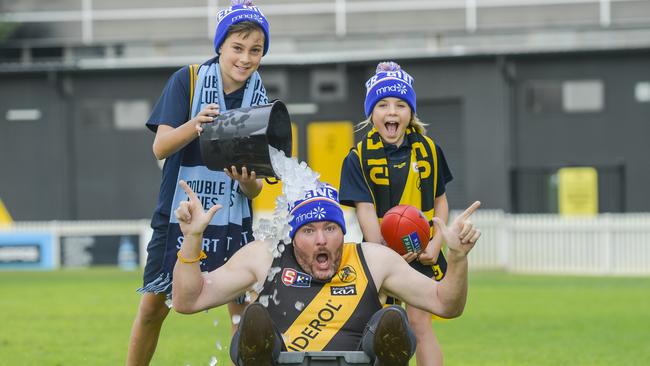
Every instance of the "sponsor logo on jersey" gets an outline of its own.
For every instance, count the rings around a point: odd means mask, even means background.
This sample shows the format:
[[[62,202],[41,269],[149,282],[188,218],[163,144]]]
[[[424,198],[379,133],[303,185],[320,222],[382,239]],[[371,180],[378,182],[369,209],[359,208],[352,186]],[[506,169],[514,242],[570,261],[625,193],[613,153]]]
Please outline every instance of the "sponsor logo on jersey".
[[[287,340],[286,343],[287,348],[292,351],[303,352],[309,348],[309,345],[312,340],[318,341],[318,338],[324,328],[331,327],[330,321],[331,323],[343,306],[342,304],[333,304],[331,299],[326,303],[317,312],[300,333],[300,335],[291,340]]]
[[[294,287],[305,288],[310,287],[311,283],[311,276],[305,273],[301,272],[291,268],[284,268],[282,275],[282,280],[283,284],[287,286]]]
[[[356,271],[355,270],[352,266],[348,265],[345,266],[339,270],[338,275],[341,281],[345,283],[351,283],[356,281],[357,275]]]
[[[348,285],[346,286],[334,286],[330,287],[331,291],[331,295],[336,296],[350,296],[355,295],[357,294],[356,287],[355,285]]]

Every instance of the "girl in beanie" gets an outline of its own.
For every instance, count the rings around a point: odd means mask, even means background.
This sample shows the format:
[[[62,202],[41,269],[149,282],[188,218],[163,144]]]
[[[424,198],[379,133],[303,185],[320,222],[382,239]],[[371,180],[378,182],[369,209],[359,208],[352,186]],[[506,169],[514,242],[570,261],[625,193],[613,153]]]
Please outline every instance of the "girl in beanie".
[[[425,125],[416,116],[416,95],[412,85],[414,79],[395,62],[383,62],[378,64],[375,75],[366,82],[365,114],[367,119],[359,124],[359,130],[372,125],[370,130],[344,160],[342,168],[339,195],[341,204],[355,207],[357,216],[365,241],[384,243],[380,230],[380,223],[384,214],[391,208],[400,204],[409,204],[420,209],[432,225],[433,216],[438,217],[446,222],[448,217],[448,205],[444,186],[453,179],[441,148],[425,135]],[[442,354],[431,325],[431,314],[407,305],[408,318],[417,339],[416,359],[418,366],[442,365]],[[446,261],[440,250],[443,238],[436,232],[423,253],[407,253],[403,257],[414,268],[427,276],[439,281],[444,276]]]
[[[216,56],[200,65],[185,66],[174,73],[169,79],[146,124],[155,134],[153,149],[156,159],[165,160],[158,202],[151,223],[153,234],[147,248],[148,255],[144,273],[143,287],[138,290],[143,294],[132,330],[126,365],[148,365],[154,353],[162,324],[169,311],[166,301],[171,297],[173,266],[201,261],[201,271],[211,271],[222,265],[242,246],[253,240],[251,200],[261,192],[262,184],[253,171],[249,171],[244,167],[240,173],[233,167],[222,172],[209,171],[202,161],[197,134],[202,132],[201,124],[213,121],[220,111],[269,103],[265,89],[257,70],[269,47],[269,24],[260,10],[249,0],[233,0],[232,5],[218,13],[214,44]],[[198,258],[176,257],[183,238],[177,219],[170,215],[171,207],[176,207],[188,197],[177,183],[180,179],[189,183],[207,208],[220,203],[225,207],[213,218],[204,235],[204,254]],[[240,314],[244,306],[241,299],[227,305],[231,316]]]

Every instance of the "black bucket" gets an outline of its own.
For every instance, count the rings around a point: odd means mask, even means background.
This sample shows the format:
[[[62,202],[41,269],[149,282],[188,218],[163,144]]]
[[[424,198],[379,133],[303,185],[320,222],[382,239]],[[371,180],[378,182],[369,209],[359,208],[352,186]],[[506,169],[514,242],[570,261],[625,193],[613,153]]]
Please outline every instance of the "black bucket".
[[[249,173],[254,170],[258,178],[276,176],[272,167],[269,152],[269,145],[284,152],[287,157],[291,157],[292,143],[292,134],[290,117],[287,108],[283,102],[276,100],[272,104],[228,110],[217,116],[213,122],[202,124],[203,130],[200,136],[200,144],[203,161],[209,169],[218,171],[235,166],[240,174],[242,167],[246,167]]]

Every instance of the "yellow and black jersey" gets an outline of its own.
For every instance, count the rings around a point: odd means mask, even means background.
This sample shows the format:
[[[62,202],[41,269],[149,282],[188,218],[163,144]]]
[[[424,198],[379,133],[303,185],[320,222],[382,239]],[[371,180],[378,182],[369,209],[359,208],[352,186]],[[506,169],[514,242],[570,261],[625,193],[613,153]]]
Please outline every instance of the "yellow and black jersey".
[[[342,261],[336,274],[329,282],[322,282],[313,278],[300,267],[295,258],[292,245],[287,246],[281,257],[273,259],[272,269],[279,270],[271,282],[266,282],[258,300],[268,301],[268,310],[279,330],[283,333],[285,345],[288,351],[304,352],[309,351],[326,351],[330,350],[345,351],[357,350],[365,326],[375,312],[381,309],[382,305],[362,252],[361,246],[353,243],[347,243],[343,245]]]

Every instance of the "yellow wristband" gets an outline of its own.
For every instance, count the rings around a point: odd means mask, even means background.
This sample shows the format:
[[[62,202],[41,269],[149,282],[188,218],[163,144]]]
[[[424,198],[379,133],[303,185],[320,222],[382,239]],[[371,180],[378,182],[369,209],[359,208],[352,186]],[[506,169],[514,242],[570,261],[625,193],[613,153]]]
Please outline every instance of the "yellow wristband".
[[[177,257],[181,263],[196,263],[202,260],[207,258],[207,257],[206,253],[202,250],[198,257],[194,259],[190,260],[189,260],[185,258],[181,255],[181,251],[179,250],[177,253]]]

